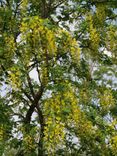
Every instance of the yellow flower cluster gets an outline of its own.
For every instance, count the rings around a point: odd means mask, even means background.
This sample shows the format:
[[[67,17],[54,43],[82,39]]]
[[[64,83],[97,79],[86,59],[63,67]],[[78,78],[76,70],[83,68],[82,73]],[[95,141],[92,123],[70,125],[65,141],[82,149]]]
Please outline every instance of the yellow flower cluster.
[[[28,0],[23,0],[23,2],[21,4],[22,8],[25,8],[27,6],[28,2]]]
[[[100,25],[103,26],[103,23],[106,17],[106,5],[101,3],[102,4],[98,4],[96,8],[96,15],[98,19]]]
[[[55,34],[50,30],[48,30],[46,34],[47,42],[47,47],[49,54],[54,56],[55,55],[56,55],[57,48],[55,42]]]
[[[21,37],[24,42],[27,42],[27,47],[30,47],[28,51],[32,52],[31,51],[31,49],[34,53],[38,54],[38,56],[41,60],[45,59],[45,55],[48,55],[48,57],[56,57],[56,54],[59,53],[69,53],[74,61],[78,61],[80,57],[80,49],[76,40],[72,38],[72,36],[66,31],[60,28],[55,30],[54,28],[49,28],[47,25],[48,20],[43,20],[36,16],[36,17],[31,18],[27,24],[26,20],[23,21],[20,29],[22,33]]]
[[[80,96],[80,102],[83,104],[87,104],[88,101],[89,103],[90,98],[87,91],[86,91],[82,89],[80,92],[79,98]]]
[[[106,42],[108,50],[112,52],[112,53],[113,59],[115,55],[116,56],[117,43],[116,45],[115,40],[117,35],[117,31],[114,27],[110,26],[108,31],[107,34],[107,44]]]
[[[78,100],[74,94],[72,90],[70,91],[69,91],[65,93],[64,94],[64,99],[65,97],[68,101],[70,103],[65,105],[68,105],[71,111],[68,116],[69,123],[72,124],[77,125],[80,117],[81,116],[81,112],[79,107],[78,104]]]
[[[75,62],[78,62],[80,59],[80,52],[81,50],[78,46],[78,44],[76,40],[75,39],[71,39],[71,46],[70,50],[72,57]]]
[[[28,47],[24,48],[26,47],[23,48],[23,53],[21,54],[23,59],[22,60],[22,61],[25,66],[26,67],[30,65],[30,60],[31,60],[33,56],[31,52],[30,53],[31,49]],[[32,49],[32,51],[33,51],[33,50]],[[25,59],[24,60],[24,58],[25,58]]]
[[[99,45],[100,39],[100,37],[98,33],[97,32],[96,28],[92,28],[94,27],[91,25],[90,26],[90,33],[91,45],[94,50],[97,50]]]
[[[70,46],[71,37],[69,33],[67,31],[60,29],[58,29],[56,36],[57,37],[59,41],[58,45],[59,53],[64,53],[69,52]]]
[[[65,124],[72,125],[76,126],[77,125],[81,114],[80,110],[78,106],[78,101],[74,94],[72,90],[72,88],[68,88],[68,90],[64,92],[60,93],[59,93],[56,95],[54,95],[45,102],[44,107],[45,112],[44,113],[46,117],[46,124],[44,132],[44,137],[45,145],[51,154],[55,152],[53,150],[61,146],[61,144],[64,144],[65,130]]]
[[[14,37],[12,36],[5,36],[5,51],[6,49],[5,57],[8,58],[12,58],[13,55],[15,51],[16,45],[14,39]]]
[[[74,39],[76,38],[72,38],[71,34],[69,33],[65,30],[59,29],[57,33],[57,38],[59,38],[60,42],[59,40],[60,44],[58,44],[58,48],[60,53],[68,53],[68,51],[71,56],[73,60],[73,61],[78,62],[80,59],[80,51],[81,51],[76,40]]]
[[[109,125],[109,127],[108,127],[110,131],[112,131],[116,129],[117,124],[117,120],[115,118]]]
[[[67,97],[69,102],[70,102],[70,106],[69,106],[71,109],[71,111],[68,116],[68,124],[70,124],[70,125],[75,127],[75,130],[76,128],[79,134],[80,132],[79,136],[83,136],[86,135],[88,136],[93,134],[94,132],[94,128],[91,122],[88,120],[87,119],[85,115],[81,110],[78,104],[79,102],[78,98],[77,98],[71,88],[70,91],[68,90],[69,91],[64,94],[66,96],[63,98]],[[87,98],[86,99],[87,101]]]
[[[54,97],[46,101],[44,108],[45,109],[46,112],[44,113],[49,114],[51,112],[52,114],[54,110],[55,111],[56,111],[57,114],[61,113],[60,112],[61,107],[60,102],[60,95],[56,95],[56,100]],[[47,109],[49,112],[46,111]]]
[[[59,117],[55,117],[55,119],[53,118],[52,120],[52,117],[49,117],[46,123],[47,126],[45,127],[44,134],[44,142],[46,149],[47,147],[48,153],[50,153],[54,154],[55,151],[54,151],[58,146],[62,146],[63,144],[64,139],[65,135],[65,130],[64,123],[61,122],[61,118]]]
[[[111,145],[111,147],[113,155],[117,155],[117,135],[116,135],[112,137],[110,141]]]
[[[54,153],[54,151],[53,150],[59,145],[63,143],[64,139],[64,134],[65,136],[64,129],[65,129],[64,124],[62,121],[61,116],[61,112],[62,104],[60,102],[60,95],[57,95],[56,98],[48,99],[50,100],[46,101],[44,109],[45,109],[45,116],[49,116],[48,117],[46,120],[46,126],[44,132],[44,139],[45,145],[47,148],[49,153]]]
[[[21,13],[25,15],[26,14],[26,10],[28,6],[28,0],[23,0],[20,6],[21,10]]]
[[[20,76],[21,74],[18,68],[14,67],[13,67],[10,69],[9,78],[10,83],[14,89],[20,88],[22,83],[21,82]]]
[[[104,93],[99,95],[100,100],[100,104],[103,110],[107,110],[107,111],[111,108],[113,107],[115,102],[112,94],[110,90],[105,90]]]
[[[51,30],[44,25],[44,20],[41,19],[37,17],[33,17],[35,18],[32,18],[28,24],[25,22],[23,22],[21,28],[20,27],[22,34],[22,38],[23,40],[27,40],[28,43],[33,45],[28,45],[31,46],[32,46],[36,53],[37,52],[40,57],[46,56],[45,55],[45,51],[48,55],[52,55],[52,56],[56,55],[56,52],[57,48],[56,50],[55,36],[54,31]]]
[[[90,13],[87,18],[87,19],[89,22],[89,32],[91,43],[91,48],[95,51],[98,49],[100,40],[100,36],[99,33],[98,33],[96,28],[94,27],[92,15]]]
[[[77,126],[77,129],[80,137],[82,137],[86,136],[88,138],[90,136],[94,135],[95,133],[95,129],[92,124],[90,120],[89,122],[86,117],[82,115],[82,120],[81,118]]]
[[[23,142],[25,149],[26,150],[30,152],[31,150],[35,149],[36,146],[34,142],[34,138],[32,136],[28,135],[27,135],[25,136],[24,137]]]
[[[48,82],[48,74],[47,67],[42,67],[41,76],[42,81],[43,85],[46,85]]]
[[[0,128],[0,141],[2,141],[4,136],[4,129],[2,125]]]

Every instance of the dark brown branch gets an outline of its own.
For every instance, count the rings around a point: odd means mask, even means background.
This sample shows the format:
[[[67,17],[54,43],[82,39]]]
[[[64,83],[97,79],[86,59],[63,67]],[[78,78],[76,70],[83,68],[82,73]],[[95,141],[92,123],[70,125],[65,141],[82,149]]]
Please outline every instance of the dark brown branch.
[[[35,108],[38,104],[38,101],[41,99],[43,92],[44,89],[42,85],[39,90],[35,96],[34,100],[32,104],[27,112],[24,122],[26,124],[30,124],[32,114],[33,114]]]
[[[41,0],[42,4],[42,16],[41,14],[42,18],[46,18],[47,16],[46,3],[46,1],[45,0]]]
[[[54,10],[58,7],[65,2],[67,1],[65,0],[62,1],[57,4],[58,5],[53,6],[52,10]]]
[[[1,7],[3,7],[7,4],[3,1],[0,1],[1,5]]]
[[[117,15],[113,15],[113,16],[107,18],[106,20],[114,20],[115,19],[116,21]]]
[[[31,118],[35,108],[35,105],[33,103],[28,110],[25,118],[24,121],[25,124],[30,124]]]
[[[46,0],[41,0],[42,4],[42,16],[41,14],[42,18],[46,18],[49,17],[51,12],[53,11],[58,7],[65,2],[67,1],[65,0],[60,1],[57,5],[53,5],[52,7],[52,1],[50,0],[48,4],[47,5]]]
[[[39,90],[35,96],[34,102],[35,102],[37,106],[38,102],[40,99],[42,95],[44,90],[44,86],[42,84]]]
[[[1,67],[7,77],[9,75],[7,71],[6,70],[2,64]]]
[[[9,7],[10,9],[10,4],[9,0],[6,0],[8,8]]]
[[[27,74],[27,78],[29,89],[30,87],[30,92],[31,92],[33,99],[35,96],[34,92],[33,87],[30,76],[28,75],[30,74]]]

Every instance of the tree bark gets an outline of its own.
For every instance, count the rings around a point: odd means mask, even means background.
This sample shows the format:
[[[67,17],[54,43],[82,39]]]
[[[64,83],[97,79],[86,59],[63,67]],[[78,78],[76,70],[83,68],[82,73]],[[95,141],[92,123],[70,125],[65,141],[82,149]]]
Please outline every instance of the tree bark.
[[[40,99],[41,99],[43,92],[44,89],[42,85],[39,90],[36,95],[35,94],[34,100],[31,105],[27,112],[24,122],[26,124],[30,124],[31,118],[34,111],[37,106]]]
[[[39,118],[40,126],[41,126],[40,133],[40,137],[38,145],[38,156],[44,156],[43,147],[43,142],[44,132],[44,128],[45,124],[43,114],[41,108],[40,109],[39,105],[35,108],[37,108]]]

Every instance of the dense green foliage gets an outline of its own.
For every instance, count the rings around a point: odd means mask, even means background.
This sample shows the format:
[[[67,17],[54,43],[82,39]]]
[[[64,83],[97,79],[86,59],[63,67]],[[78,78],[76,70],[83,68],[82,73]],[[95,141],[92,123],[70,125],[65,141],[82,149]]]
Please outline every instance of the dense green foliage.
[[[0,3],[0,87],[1,91],[0,100],[0,156],[44,156],[48,155],[73,156],[116,156],[117,154],[117,5],[116,0],[22,0],[1,0]]]

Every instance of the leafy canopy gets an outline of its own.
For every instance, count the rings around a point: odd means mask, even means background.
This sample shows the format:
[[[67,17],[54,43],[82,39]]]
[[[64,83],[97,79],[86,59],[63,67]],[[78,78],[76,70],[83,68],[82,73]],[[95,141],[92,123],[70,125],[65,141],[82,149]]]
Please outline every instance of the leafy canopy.
[[[115,0],[69,0],[71,1],[63,0],[59,1],[53,0],[28,0],[5,0],[0,1],[0,86],[1,90],[0,103],[0,155],[10,156],[28,156],[63,155],[79,156],[83,155],[108,156],[117,156],[117,136],[116,132],[117,126],[117,75],[117,56],[116,52],[117,48],[117,25],[116,21],[117,13],[117,5]]]

